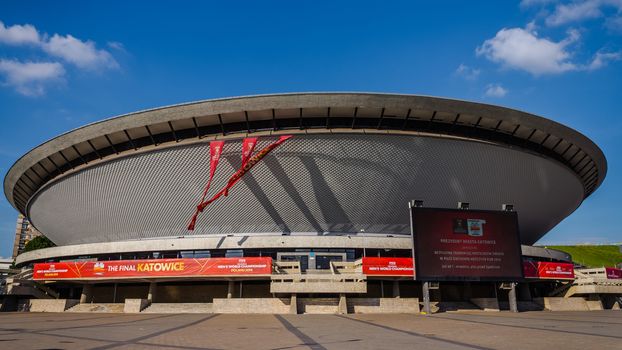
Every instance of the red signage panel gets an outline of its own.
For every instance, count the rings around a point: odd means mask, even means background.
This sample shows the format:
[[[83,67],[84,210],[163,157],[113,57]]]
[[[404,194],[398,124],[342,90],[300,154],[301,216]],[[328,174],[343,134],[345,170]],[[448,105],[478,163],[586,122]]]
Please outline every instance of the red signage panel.
[[[414,245],[416,264],[416,278],[421,280],[436,281],[509,281],[522,279],[523,275],[517,216],[516,212],[501,211],[461,210],[413,207],[411,212],[412,216]]]
[[[413,276],[414,272],[413,263],[413,258],[400,258],[378,257],[363,257],[362,262],[363,274],[368,275],[398,276]]]
[[[606,267],[605,270],[606,270],[606,274],[608,279],[622,279],[622,269]]]
[[[523,260],[523,270],[525,278],[550,279],[574,279],[574,266],[570,263],[548,262],[535,261]]]
[[[33,280],[86,279],[135,278],[171,277],[186,276],[264,275],[272,274],[272,257],[247,257],[245,258],[227,258],[165,259],[127,260],[112,261],[40,263],[34,265]]]

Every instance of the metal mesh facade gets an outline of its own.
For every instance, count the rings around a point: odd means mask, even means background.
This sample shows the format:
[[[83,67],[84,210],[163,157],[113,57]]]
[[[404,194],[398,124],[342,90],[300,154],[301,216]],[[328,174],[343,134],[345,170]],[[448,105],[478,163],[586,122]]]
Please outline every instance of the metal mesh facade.
[[[186,226],[197,204],[209,173],[209,145],[205,143],[172,147],[115,159],[62,178],[44,187],[30,203],[29,214],[37,228],[59,245],[178,236],[192,234],[265,233],[360,234],[378,233],[394,235],[409,234],[408,200],[422,199],[428,207],[455,207],[458,201],[470,202],[473,209],[500,209],[503,203],[512,203],[519,214],[522,242],[530,245],[577,208],[583,199],[583,186],[576,176],[560,164],[541,156],[490,144],[452,139],[399,135],[317,134],[295,136],[265,158],[232,189],[229,196],[216,201],[200,215],[195,232],[186,231]],[[210,193],[217,192],[240,165],[241,140],[226,142],[226,146]],[[261,139],[257,149],[266,145],[274,139]]]

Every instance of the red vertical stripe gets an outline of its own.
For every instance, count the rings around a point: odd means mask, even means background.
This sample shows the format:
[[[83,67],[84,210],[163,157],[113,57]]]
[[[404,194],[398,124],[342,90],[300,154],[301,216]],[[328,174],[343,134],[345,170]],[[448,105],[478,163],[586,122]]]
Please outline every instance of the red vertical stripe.
[[[209,179],[205,187],[201,198],[200,203],[203,203],[211,185],[213,178],[221,156],[224,146],[224,141],[210,141],[210,174]],[[194,230],[194,229],[199,211],[198,208],[193,215],[190,222],[188,226],[188,230]]]
[[[287,140],[293,136],[287,135],[285,136],[281,136],[278,140],[262,149],[258,153],[253,156],[249,158],[245,165],[232,176],[225,187],[213,197],[211,199],[200,204],[197,208],[198,211],[201,212],[210,204],[219,198],[223,195],[227,195],[229,189],[233,187],[241,178],[245,174],[253,167],[262,159],[273,150],[279,146]]]

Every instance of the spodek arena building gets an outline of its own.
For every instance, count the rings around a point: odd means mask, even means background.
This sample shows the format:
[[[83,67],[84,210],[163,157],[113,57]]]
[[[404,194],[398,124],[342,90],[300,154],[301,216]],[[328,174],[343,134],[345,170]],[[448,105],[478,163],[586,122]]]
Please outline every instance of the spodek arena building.
[[[355,93],[302,93],[242,97],[209,100],[131,113],[75,129],[34,148],[15,163],[6,176],[3,189],[10,203],[58,246],[18,255],[17,266],[34,266],[33,278],[60,293],[60,297],[88,303],[120,303],[140,299],[139,309],[165,303],[207,303],[219,311],[311,312],[329,309],[403,311],[419,307],[417,300],[431,291],[432,301],[455,301],[495,297],[505,301],[503,285],[513,292],[517,283],[519,301],[539,297],[573,272],[568,254],[531,245],[569,215],[600,186],[608,170],[604,154],[591,140],[571,128],[535,115],[491,105],[423,96]],[[192,230],[187,229],[195,212],[196,224]]]

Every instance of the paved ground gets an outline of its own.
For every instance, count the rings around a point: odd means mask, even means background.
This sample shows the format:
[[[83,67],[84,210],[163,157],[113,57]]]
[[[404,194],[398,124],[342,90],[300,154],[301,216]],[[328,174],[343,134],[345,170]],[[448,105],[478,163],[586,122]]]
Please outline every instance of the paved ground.
[[[139,314],[135,315],[103,314],[0,313],[0,349],[204,349],[417,349],[515,349],[519,348],[532,349],[622,349],[622,311],[595,311],[591,312],[529,312],[514,314],[508,312],[492,313],[477,312],[465,313],[444,313],[431,316],[411,315],[275,315]]]

